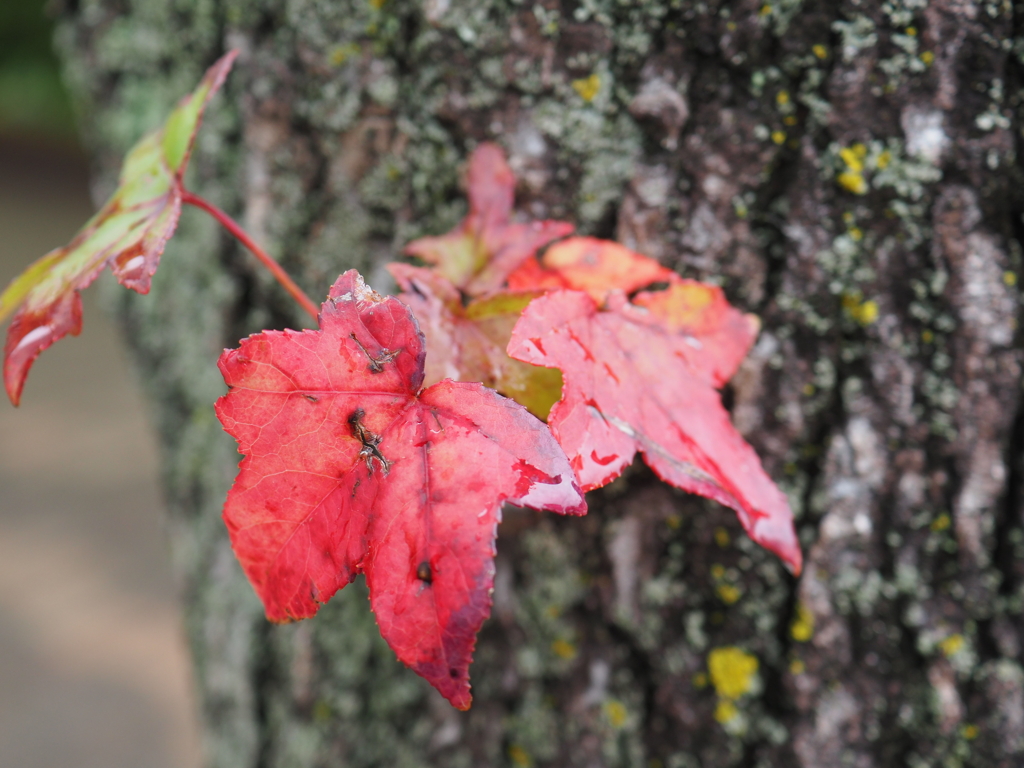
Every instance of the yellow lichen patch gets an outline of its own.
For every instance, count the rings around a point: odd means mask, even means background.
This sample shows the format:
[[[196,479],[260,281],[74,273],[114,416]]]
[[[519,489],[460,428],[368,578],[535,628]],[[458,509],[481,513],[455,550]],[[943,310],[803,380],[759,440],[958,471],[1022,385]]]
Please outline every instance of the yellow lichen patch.
[[[926,65],[930,66],[934,61],[934,53],[930,51],[925,51],[919,57],[922,62]]]
[[[779,130],[777,130],[771,133],[771,138],[774,143],[780,145],[784,143],[786,138],[786,132]]]
[[[789,666],[789,670],[791,674],[795,675],[799,675],[803,674],[806,670],[806,665],[802,660],[798,659],[793,659]]]
[[[623,703],[615,699],[610,699],[604,703],[603,708],[604,713],[610,724],[616,729],[621,728],[626,724],[628,717],[628,711]]]
[[[1003,275],[1003,281],[1006,286],[1012,287],[1017,284],[1017,274],[1011,271],[1005,271]]]
[[[725,567],[720,564],[713,564],[710,569],[710,572],[713,578],[717,580],[724,578],[725,572]]]
[[[931,523],[930,528],[933,532],[941,532],[948,529],[951,525],[951,517],[946,513],[942,513]]]
[[[879,312],[878,305],[874,300],[869,300],[861,303],[859,311],[855,317],[861,324],[866,326],[872,324],[877,320]]]
[[[803,386],[802,391],[805,396],[811,396],[815,394],[816,390],[815,385],[808,383]]]
[[[856,194],[865,194],[869,188],[863,175],[864,167],[864,160],[867,154],[867,147],[861,143],[856,143],[849,147],[844,147],[839,150],[840,157],[846,168],[843,172],[837,176],[837,182],[846,189]]]
[[[717,595],[725,604],[730,605],[734,604],[741,598],[741,590],[734,585],[722,583],[716,589]]]
[[[794,115],[787,115],[783,120],[784,124],[788,126],[795,126],[798,122],[798,118]]]
[[[862,195],[866,193],[868,189],[866,181],[860,172],[849,171],[845,171],[837,176],[837,180],[839,184],[849,191],[855,194]]]
[[[763,17],[769,15],[772,11],[772,6],[766,3],[761,6],[759,11],[759,15]]]
[[[589,103],[596,97],[600,90],[601,84],[601,78],[597,73],[593,73],[588,77],[575,80],[572,83],[572,87],[585,102]]]
[[[533,761],[530,755],[521,747],[517,745],[511,745],[508,750],[508,754],[510,759],[514,765],[520,768],[529,768],[533,765]]]
[[[682,519],[680,515],[673,514],[666,518],[666,523],[671,529],[675,530],[680,528],[682,523]]]
[[[979,734],[979,727],[973,724],[968,723],[961,726],[960,732],[962,737],[967,740],[974,740]]]
[[[718,695],[726,699],[736,700],[750,690],[759,667],[758,658],[737,647],[728,646],[713,649],[708,655],[708,665],[711,681]]]
[[[823,60],[827,57],[828,53],[827,48],[821,44],[817,44],[812,47],[812,51],[815,56],[819,59]]]
[[[921,332],[921,338],[924,343],[931,343],[934,339],[934,333],[930,330],[927,329]]]
[[[845,147],[841,149],[839,153],[841,158],[849,170],[856,173],[861,173],[864,168],[861,155],[856,151],[855,147]]]
[[[321,723],[329,722],[335,717],[331,707],[328,702],[322,699],[318,699],[314,705],[312,714],[314,722]]]
[[[860,228],[856,227],[851,227],[848,231],[849,236],[855,241],[858,242],[863,239],[863,232]]]
[[[708,678],[707,673],[701,672],[694,675],[692,679],[692,682],[695,688],[701,689],[705,688],[708,684]]]
[[[717,722],[724,724],[734,719],[738,714],[738,709],[733,701],[726,699],[720,699],[717,704],[714,715]]]
[[[779,106],[784,106],[790,103],[790,96],[787,90],[782,90],[777,93],[776,97],[776,101]]]
[[[360,53],[361,49],[358,44],[354,42],[335,47],[330,51],[329,58],[331,64],[335,66],[339,66],[344,63],[351,57]]]
[[[799,642],[806,642],[810,640],[813,635],[814,629],[814,617],[812,612],[802,603],[798,603],[796,607],[796,614],[790,628],[790,632],[793,639]]]
[[[917,35],[917,29],[912,26],[906,28],[905,33],[907,35],[913,37]]]
[[[563,639],[556,639],[551,645],[551,649],[554,654],[560,658],[567,660],[575,658],[577,651],[576,647],[568,641]]]
[[[550,618],[558,618],[561,614],[561,608],[556,604],[549,604],[544,610],[545,615]]]
[[[938,647],[947,658],[953,656],[963,648],[965,644],[965,640],[963,636],[957,633],[949,636],[939,643]]]
[[[879,313],[879,309],[877,304],[874,300],[861,301],[860,297],[854,294],[847,293],[842,297],[842,305],[847,314],[854,320],[864,326],[870,325],[877,321]]]
[[[385,4],[388,0],[369,0],[370,6],[376,10],[380,10]]]
[[[890,150],[885,150],[879,154],[879,155],[875,162],[877,168],[881,170],[886,168],[891,163],[892,157]]]
[[[715,528],[714,533],[713,532],[715,543],[721,548],[727,548],[731,542],[728,531],[723,527],[720,526]]]

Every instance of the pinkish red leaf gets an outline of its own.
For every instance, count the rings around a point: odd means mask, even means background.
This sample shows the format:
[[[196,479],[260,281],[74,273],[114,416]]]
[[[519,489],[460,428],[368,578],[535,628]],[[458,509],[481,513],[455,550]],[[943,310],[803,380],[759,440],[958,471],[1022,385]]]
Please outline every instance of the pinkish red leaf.
[[[650,311],[649,323],[659,326],[671,334],[680,335],[687,339],[688,362],[693,368],[707,373],[714,388],[721,388],[731,379],[747,354],[760,329],[760,320],[754,314],[744,314],[731,307],[719,287],[691,280],[678,279],[665,290],[639,293],[632,299],[632,304]]]
[[[573,226],[565,222],[549,221],[515,223],[510,220],[514,200],[515,178],[505,159],[503,151],[497,145],[485,143],[478,146],[470,157],[467,178],[469,213],[459,226],[445,235],[418,239],[405,246],[406,253],[420,258],[436,267],[439,273],[455,286],[472,296],[482,295],[498,289],[515,269],[544,245],[572,232]]]
[[[27,374],[40,353],[67,334],[78,335],[82,326],[80,293],[108,266],[122,285],[145,295],[166,243],[176,228],[181,208],[182,180],[205,106],[224,81],[238,52],[231,51],[214,64],[207,72],[194,92],[181,100],[161,128],[146,135],[126,155],[117,190],[68,245],[46,254],[17,278],[0,295],[0,321],[18,309],[8,329],[4,362],[4,385],[13,404],[18,405]]]
[[[568,456],[584,491],[604,485],[619,475],[639,449],[658,476],[676,487],[714,499],[734,509],[751,538],[780,556],[797,573],[803,560],[787,500],[764,471],[756,454],[735,429],[716,391],[734,371],[756,336],[758,322],[729,306],[718,288],[686,280],[671,285],[667,291],[639,296],[639,305],[629,304],[622,292],[611,293],[605,311],[586,292],[558,290],[532,301],[515,327],[507,352],[518,360],[561,369],[564,380],[562,399],[553,406],[547,422]]]
[[[272,621],[306,618],[359,573],[365,574],[381,633],[400,658],[462,710],[470,705],[468,670],[477,632],[490,611],[496,529],[503,501],[566,514],[582,514],[586,508],[568,462],[545,426],[519,405],[478,384],[443,381],[420,392],[424,374],[424,341],[408,308],[396,299],[379,297],[352,270],[339,278],[321,312],[320,331],[270,331],[252,336],[222,356],[219,364],[231,391],[217,403],[217,414],[245,457],[223,512],[235,551]]]

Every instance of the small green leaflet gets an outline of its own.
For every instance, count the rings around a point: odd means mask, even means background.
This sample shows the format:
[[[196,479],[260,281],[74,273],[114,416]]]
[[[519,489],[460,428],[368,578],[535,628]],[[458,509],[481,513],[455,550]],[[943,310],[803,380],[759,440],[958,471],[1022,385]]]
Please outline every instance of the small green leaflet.
[[[118,189],[69,244],[48,253],[23,272],[0,295],[0,322],[15,313],[8,329],[4,353],[4,384],[11,402],[18,405],[29,370],[40,353],[65,335],[78,335],[82,324],[80,291],[89,286],[107,265],[122,285],[143,294],[147,293],[166,243],[175,230],[182,205],[183,177],[205,106],[224,81],[238,53],[232,50],[216,62],[206,73],[195,91],[179,103],[162,127],[143,137],[127,154],[121,171]]]

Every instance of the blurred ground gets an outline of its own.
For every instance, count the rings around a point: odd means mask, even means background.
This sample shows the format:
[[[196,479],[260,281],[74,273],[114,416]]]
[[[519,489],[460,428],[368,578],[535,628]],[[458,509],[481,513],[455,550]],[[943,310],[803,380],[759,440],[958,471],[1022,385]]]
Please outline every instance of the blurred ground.
[[[187,655],[162,532],[155,446],[134,379],[111,322],[94,305],[95,286],[86,293],[84,333],[77,339],[67,338],[43,354],[30,375],[20,410],[0,401],[0,766],[14,768],[187,768],[198,764]],[[33,259],[68,240],[91,212],[83,161],[71,150],[0,139],[0,289]]]

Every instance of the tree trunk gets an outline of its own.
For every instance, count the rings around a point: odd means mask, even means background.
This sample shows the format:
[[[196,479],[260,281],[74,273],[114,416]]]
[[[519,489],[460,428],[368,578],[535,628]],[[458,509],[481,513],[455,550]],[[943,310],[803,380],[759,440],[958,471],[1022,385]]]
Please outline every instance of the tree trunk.
[[[315,619],[287,627],[268,624],[230,549],[219,511],[239,459],[210,407],[224,388],[214,364],[220,349],[261,328],[301,325],[301,313],[213,223],[188,210],[147,298],[121,293],[117,307],[146,380],[162,443],[173,555],[182,586],[210,767],[403,766],[802,766],[1006,766],[1024,762],[1024,474],[1018,333],[1022,179],[1018,166],[1024,9],[1005,0],[809,0],[520,2],[516,0],[66,0],[58,41],[96,160],[98,193],[108,192],[122,152],[194,84],[205,66],[230,46],[243,54],[202,128],[190,184],[243,221],[314,297],[322,297],[339,271],[356,266],[378,290],[391,287],[382,267],[412,237],[446,231],[464,212],[460,166],[476,142],[500,141],[519,177],[518,206],[532,216],[573,219],[582,233],[612,237],[692,277],[721,283],[734,304],[760,315],[764,326],[755,349],[725,394],[735,421],[792,501],[808,563],[799,580],[745,537],[730,510],[662,485],[640,464],[591,500],[587,518],[509,512],[501,528],[493,615],[482,631],[473,667],[474,707],[458,713],[396,660],[379,636],[360,581],[336,595]],[[716,648],[724,652],[725,673],[708,673]],[[749,680],[741,668],[752,655],[758,670]]]

